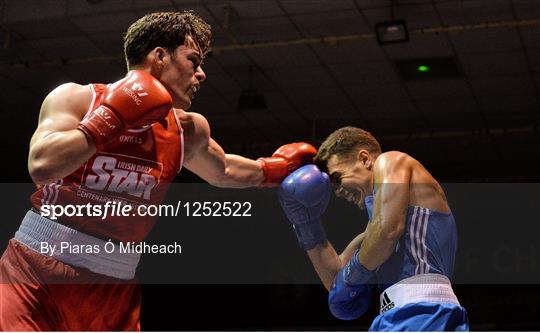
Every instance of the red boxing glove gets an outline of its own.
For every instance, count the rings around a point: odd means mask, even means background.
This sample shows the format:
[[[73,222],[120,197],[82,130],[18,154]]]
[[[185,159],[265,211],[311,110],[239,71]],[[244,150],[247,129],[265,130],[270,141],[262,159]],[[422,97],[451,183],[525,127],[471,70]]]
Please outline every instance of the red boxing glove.
[[[132,70],[122,79],[110,85],[107,89],[103,100],[100,106],[87,114],[79,124],[78,129],[84,132],[88,137],[92,138],[98,150],[100,150],[124,130],[149,125],[162,119],[168,114],[172,107],[172,98],[164,86],[149,73],[141,70]]]
[[[317,149],[308,143],[299,142],[301,143],[293,143],[284,145],[277,149],[271,157],[258,159],[262,166],[265,178],[262,186],[276,186],[291,173],[300,167],[306,164],[313,163],[314,158],[317,153]]]

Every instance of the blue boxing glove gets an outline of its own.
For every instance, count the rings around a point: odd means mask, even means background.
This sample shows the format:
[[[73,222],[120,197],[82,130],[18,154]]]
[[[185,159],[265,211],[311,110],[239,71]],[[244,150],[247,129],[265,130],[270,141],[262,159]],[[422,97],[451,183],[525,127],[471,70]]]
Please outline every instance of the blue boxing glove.
[[[309,164],[298,169],[287,177],[281,184],[279,191],[279,199],[282,207],[288,219],[292,223],[300,245],[305,250],[309,250],[326,241],[326,235],[320,218],[326,209],[331,195],[331,185],[330,180],[327,174],[322,172],[314,164]]]
[[[366,269],[359,261],[359,250],[356,250],[349,262],[340,270],[336,276],[328,297],[329,308],[332,314],[336,317],[343,320],[350,320],[358,318],[366,312],[371,302],[375,288],[375,273]]]

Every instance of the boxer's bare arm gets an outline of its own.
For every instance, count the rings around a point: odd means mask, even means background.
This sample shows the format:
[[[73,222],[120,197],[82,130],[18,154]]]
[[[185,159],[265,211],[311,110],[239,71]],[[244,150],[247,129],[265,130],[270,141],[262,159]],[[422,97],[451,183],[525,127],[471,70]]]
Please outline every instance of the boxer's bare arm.
[[[390,152],[380,155],[377,159],[374,166],[374,180],[375,184],[380,184],[377,190],[373,210],[373,217],[365,232],[365,241],[362,242],[360,254],[360,263],[370,270],[374,270],[388,259],[394,251],[397,242],[403,233],[405,228],[407,209],[409,201],[410,191],[410,184],[413,159],[406,154],[398,152]]]
[[[29,173],[36,184],[44,184],[53,182],[72,173],[95,153],[95,148],[92,142],[88,140],[84,133],[76,129],[91,103],[92,93],[88,87],[72,83],[68,83],[60,86],[53,90],[45,99],[41,107],[37,129],[33,135],[30,144],[30,150],[28,160]]]
[[[327,290],[330,290],[336,275],[339,271],[350,259],[356,249],[360,248],[362,242],[364,238],[364,233],[362,233],[353,239],[342,253],[342,254],[338,256],[333,246],[328,242],[318,245],[314,248],[307,251],[308,256],[312,263],[319,277]]]
[[[224,187],[242,188],[259,185],[264,179],[264,174],[260,163],[256,161],[238,155],[230,154],[226,154],[217,142],[212,139],[210,135],[210,128],[208,122],[202,115],[195,113],[190,113],[180,110],[176,110],[177,115],[181,121],[185,137],[185,154],[184,163],[185,167],[196,174],[209,183],[215,186]]]

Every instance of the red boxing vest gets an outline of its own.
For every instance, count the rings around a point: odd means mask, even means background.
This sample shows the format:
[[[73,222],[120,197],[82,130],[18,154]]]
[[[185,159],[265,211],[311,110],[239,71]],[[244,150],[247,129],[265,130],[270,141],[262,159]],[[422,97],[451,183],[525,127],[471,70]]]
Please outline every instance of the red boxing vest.
[[[111,200],[116,206],[128,204],[133,207],[128,217],[110,216],[112,207],[108,207],[107,218],[102,220],[102,214],[98,216],[88,216],[84,207],[83,216],[58,216],[58,222],[85,233],[102,239],[127,242],[143,240],[153,227],[157,217],[143,216],[137,213],[136,207],[140,205],[156,205],[162,203],[169,185],[180,170],[182,165],[184,144],[182,126],[172,109],[164,119],[145,128],[126,130],[103,151],[99,151],[73,173],[51,184],[39,186],[31,197],[32,205],[39,210],[44,205],[75,205],[80,206],[89,204],[104,211],[106,202]],[[104,95],[106,84],[91,84],[93,99],[88,112],[98,107]]]

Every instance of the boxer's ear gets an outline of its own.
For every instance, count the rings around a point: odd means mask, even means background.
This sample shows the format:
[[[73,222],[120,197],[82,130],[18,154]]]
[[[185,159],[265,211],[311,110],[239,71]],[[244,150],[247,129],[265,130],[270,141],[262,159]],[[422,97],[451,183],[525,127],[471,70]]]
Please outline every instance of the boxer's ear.
[[[167,50],[161,47],[155,47],[149,54],[149,55],[151,62],[151,73],[154,77],[159,78],[161,75],[162,70],[165,65],[166,57],[169,56]]]
[[[372,166],[371,156],[370,155],[368,151],[364,149],[360,149],[357,154],[357,161],[361,163],[363,166],[369,170],[371,170]]]
[[[167,51],[163,48],[161,47],[157,47],[152,51],[155,52],[155,60],[158,62],[163,62],[165,57],[166,56],[168,55]]]
[[[366,168],[371,171],[373,168],[374,164],[374,160],[372,158],[370,158],[367,163]],[[371,155],[369,156],[371,157]]]

